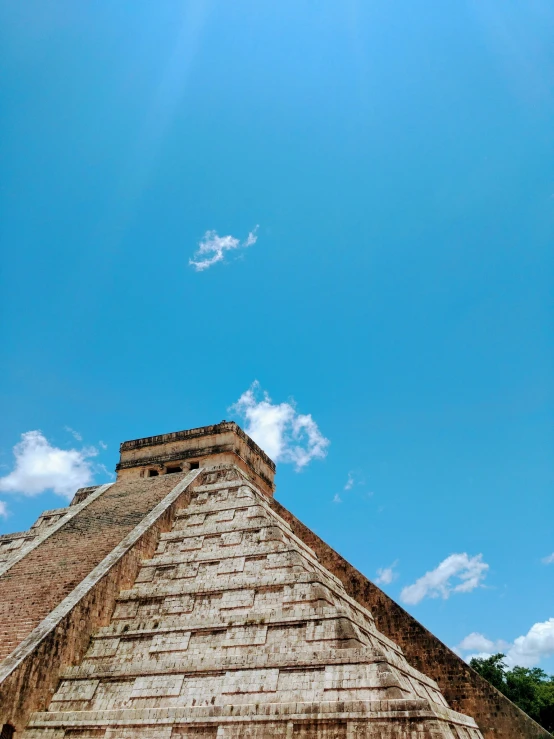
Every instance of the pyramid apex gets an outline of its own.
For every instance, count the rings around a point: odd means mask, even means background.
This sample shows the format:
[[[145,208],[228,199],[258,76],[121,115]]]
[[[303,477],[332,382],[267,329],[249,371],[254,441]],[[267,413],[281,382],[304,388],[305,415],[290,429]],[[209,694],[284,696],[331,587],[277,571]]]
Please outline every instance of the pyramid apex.
[[[274,491],[275,464],[263,450],[255,443],[236,422],[224,420],[217,424],[124,441],[120,446],[120,460],[116,467],[118,479],[148,477],[174,473],[202,467],[212,467],[224,464],[235,464],[241,469],[267,494],[272,496]]]

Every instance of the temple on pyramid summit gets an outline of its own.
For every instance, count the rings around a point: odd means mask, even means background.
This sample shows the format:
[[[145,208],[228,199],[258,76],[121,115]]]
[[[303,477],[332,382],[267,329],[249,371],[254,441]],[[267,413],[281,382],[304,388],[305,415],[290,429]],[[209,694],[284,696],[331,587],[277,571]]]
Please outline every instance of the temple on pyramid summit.
[[[469,666],[274,499],[274,462],[233,422],[123,442],[115,483],[77,490],[69,507],[44,512],[29,531],[0,536],[0,737],[31,739],[296,739],[516,739],[551,736],[479,676]]]

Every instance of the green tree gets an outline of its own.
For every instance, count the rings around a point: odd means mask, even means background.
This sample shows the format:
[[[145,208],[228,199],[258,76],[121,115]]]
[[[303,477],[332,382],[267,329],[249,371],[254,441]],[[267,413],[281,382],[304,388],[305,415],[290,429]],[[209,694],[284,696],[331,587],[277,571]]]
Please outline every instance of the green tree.
[[[506,655],[499,653],[486,658],[473,658],[470,662],[471,667],[548,731],[554,732],[554,676],[548,676],[541,668],[528,668],[516,666],[510,671],[504,661]]]
[[[469,665],[497,689],[505,694],[506,682],[506,674],[507,668],[504,662],[505,655],[500,653],[486,658],[472,658]]]

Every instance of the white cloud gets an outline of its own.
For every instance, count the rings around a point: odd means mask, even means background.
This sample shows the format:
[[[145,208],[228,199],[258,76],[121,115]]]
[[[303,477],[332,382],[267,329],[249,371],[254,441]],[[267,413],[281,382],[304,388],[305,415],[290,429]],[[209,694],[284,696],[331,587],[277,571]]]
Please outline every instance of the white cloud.
[[[461,641],[457,648],[460,651],[468,651],[466,650],[484,652],[490,653],[494,649],[495,643],[478,632],[472,632]]]
[[[333,499],[333,502],[336,503],[341,503],[342,501],[342,499],[338,493],[336,493]]]
[[[100,447],[102,450],[106,450],[108,449],[108,445],[102,441],[100,440],[98,443]]]
[[[554,553],[552,553],[552,554],[548,556],[543,558],[542,561],[543,564],[550,564],[554,563]]]
[[[39,430],[23,433],[20,442],[14,446],[15,469],[5,477],[0,478],[0,490],[6,492],[15,492],[30,496],[39,494],[49,489],[65,497],[71,497],[78,488],[92,484],[93,472],[90,458],[96,456],[97,450],[93,447],[86,447],[80,450],[75,449],[65,450],[51,445]]]
[[[0,501],[0,518],[2,518],[6,519],[9,515],[7,506],[5,502],[4,501]]]
[[[471,557],[466,553],[451,555],[444,560],[433,570],[428,572],[411,585],[402,589],[400,597],[406,604],[416,604],[426,597],[447,599],[452,593],[469,592],[481,585],[489,565],[482,561],[482,554]],[[461,581],[454,585],[450,582],[453,577]]]
[[[386,585],[390,584],[398,577],[398,573],[394,569],[398,563],[398,559],[389,566],[385,568],[381,568],[377,570],[377,576],[374,582],[379,585],[381,584]]]
[[[81,434],[70,427],[65,425],[64,429],[74,437],[77,441],[81,442],[82,440],[82,436]]]
[[[454,651],[461,654],[465,651],[473,652],[465,655],[464,659],[468,662],[473,658],[486,658],[496,653],[503,653],[507,656],[505,660],[508,667],[518,666],[527,667],[533,667],[539,664],[542,659],[554,656],[554,618],[550,618],[546,621],[535,623],[525,635],[517,637],[512,643],[501,640],[492,641],[480,633],[474,632],[463,639]]]
[[[203,271],[215,264],[223,260],[226,252],[242,248],[247,248],[255,244],[258,238],[257,234],[258,226],[256,226],[248,235],[246,239],[241,243],[239,239],[230,235],[220,237],[216,231],[206,231],[202,240],[199,242],[197,250],[191,259],[189,259],[189,264],[194,267],[196,271]]]
[[[507,652],[507,660],[512,664],[516,664],[526,667],[531,667],[536,665],[543,658],[554,655],[554,618],[549,618],[547,621],[536,623],[532,626],[526,635],[517,637],[513,644]]]
[[[247,423],[245,431],[275,462],[293,463],[298,471],[314,459],[326,457],[329,440],[324,437],[310,414],[299,414],[291,403],[273,404],[268,394],[264,392],[262,399],[258,399],[260,385],[256,380],[230,409],[245,418]]]

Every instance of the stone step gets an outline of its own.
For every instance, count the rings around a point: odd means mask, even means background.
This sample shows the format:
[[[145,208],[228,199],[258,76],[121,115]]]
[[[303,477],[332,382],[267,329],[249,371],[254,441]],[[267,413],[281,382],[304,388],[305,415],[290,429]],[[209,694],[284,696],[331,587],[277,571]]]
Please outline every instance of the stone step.
[[[235,560],[258,560],[266,563],[266,569],[277,569],[281,567],[295,565],[302,566],[305,570],[314,571],[318,570],[327,575],[326,571],[309,559],[295,548],[285,548],[281,549],[269,548],[266,543],[263,547],[253,547],[241,549],[240,553],[227,550],[222,552],[198,552],[198,556],[193,559],[183,557],[181,553],[160,554],[149,560],[143,561],[141,565],[141,571],[180,565],[215,565]]]
[[[270,554],[295,552],[305,560],[309,561],[304,553],[299,552],[296,548],[279,541],[268,541],[240,548],[240,553],[236,551],[239,547],[235,545],[223,547],[221,551],[208,551],[196,550],[173,553],[156,553],[151,559],[142,561],[141,568],[148,568],[174,564],[184,564],[192,562],[202,563],[242,557],[253,557]]]
[[[289,530],[285,528],[285,522],[280,519],[260,515],[250,520],[240,521],[226,521],[207,526],[190,527],[195,530],[190,532],[186,529],[174,529],[170,532],[162,533],[160,537],[160,541],[176,541],[189,538],[213,536],[225,533],[238,532],[267,529],[275,529],[280,535],[281,540],[287,540],[292,541],[297,545],[300,550],[304,551],[317,561],[317,556],[313,550],[302,542]],[[276,515],[271,512],[274,517]]]
[[[191,602],[179,612],[191,612],[196,602],[203,596],[221,598],[221,602],[210,606],[219,610],[243,612],[255,606],[256,599],[269,592],[276,592],[276,598],[282,598],[280,603],[270,604],[271,608],[300,604],[308,606],[312,603],[317,603],[319,607],[323,607],[325,602],[332,607],[340,606],[335,600],[351,606],[364,615],[373,623],[371,614],[352,604],[346,595],[336,590],[333,583],[324,582],[324,577],[319,573],[276,572],[256,579],[241,574],[227,577],[224,583],[212,577],[175,580],[162,580],[152,583],[139,583],[130,590],[119,592],[114,618],[134,618],[137,614],[123,608],[124,603],[130,608],[133,602],[139,607],[168,599],[187,599]]]
[[[371,638],[376,639],[402,657],[403,655],[401,648],[376,629],[374,624],[350,609],[331,607],[327,608],[316,608],[310,613],[300,609],[284,610],[278,609],[266,612],[250,612],[246,614],[231,615],[222,620],[220,616],[200,619],[181,615],[177,616],[164,616],[140,621],[136,619],[119,620],[105,627],[101,627],[93,637],[93,641],[118,637],[126,637],[191,631],[257,625],[291,625],[301,622],[328,621],[347,619],[353,623]]]
[[[117,599],[118,603],[139,600],[156,600],[185,595],[204,595],[237,591],[250,591],[254,593],[264,588],[283,587],[292,587],[302,585],[318,585],[325,589],[366,617],[373,623],[373,615],[366,609],[347,595],[345,591],[323,572],[282,573],[276,572],[271,575],[260,575],[226,574],[225,582],[219,582],[212,577],[184,578],[180,580],[163,580],[153,583],[137,583],[132,589],[121,592]],[[307,598],[296,597],[294,590],[286,600],[291,603],[304,601],[309,602]],[[325,599],[326,592],[321,592],[318,599]]]
[[[183,674],[194,675],[205,673],[268,669],[290,668],[307,670],[327,667],[333,665],[363,665],[380,664],[393,667],[400,672],[437,691],[438,687],[434,681],[416,670],[405,661],[393,660],[382,651],[371,647],[361,647],[354,649],[290,649],[283,653],[270,652],[266,653],[260,651],[239,656],[217,656],[207,655],[201,658],[196,653],[189,658],[181,657],[161,662],[147,661],[119,664],[109,667],[89,663],[67,668],[63,671],[61,677],[66,680],[112,679],[118,677],[136,677]]]
[[[173,529],[169,532],[165,532],[160,535],[160,541],[172,541],[203,537],[213,535],[218,535],[226,533],[257,531],[264,529],[273,529],[285,536],[288,535],[276,523],[265,518],[263,521],[255,520],[241,522],[240,525],[233,521],[221,523],[216,526],[205,527],[201,532],[194,526],[194,530],[189,532],[188,529],[177,530]]]
[[[338,587],[343,587],[341,581],[307,553],[289,544],[274,540],[240,548],[240,554],[235,553],[235,546],[230,546],[222,551],[210,551],[204,552],[200,549],[168,554],[163,552],[156,554],[151,559],[142,561],[141,568],[153,568],[171,565],[187,564],[192,562],[207,563],[242,557],[255,557],[263,555],[282,554],[298,555],[308,565],[307,569],[319,571],[335,582]]]
[[[276,703],[206,706],[178,706],[162,708],[125,709],[90,711],[39,712],[32,715],[29,727],[51,729],[58,727],[71,728],[106,727],[110,726],[125,727],[155,726],[159,727],[193,723],[206,724],[267,722],[272,721],[296,721],[339,720],[352,722],[377,719],[436,720],[478,731],[474,719],[424,699],[384,699],[366,701],[333,701]],[[474,733],[476,739],[480,734]]]
[[[373,625],[374,621],[372,614],[345,593],[335,590],[332,583],[322,583],[322,577],[317,573],[307,573],[303,574],[289,573],[288,577],[283,575],[252,579],[243,578],[228,579],[225,584],[212,582],[198,583],[182,581],[169,581],[143,588],[136,586],[130,590],[122,591],[116,600],[119,604],[144,601],[161,601],[167,598],[195,597],[218,594],[237,593],[236,597],[227,596],[226,601],[221,607],[226,610],[252,608],[256,593],[266,589],[288,587],[293,588],[286,600],[292,606],[296,603],[308,604],[326,600],[327,591],[332,593]],[[294,594],[294,587],[300,584],[320,585],[324,590],[313,595],[317,596],[310,600]],[[118,619],[135,619],[135,613],[117,615]],[[182,609],[183,613],[190,612],[193,606],[192,602],[189,607]],[[330,602],[329,607],[338,607],[335,603]],[[251,599],[246,597],[246,593],[252,593]],[[238,594],[242,592],[244,594],[242,598]]]
[[[230,493],[227,499],[216,502],[212,500],[208,500],[204,503],[198,503],[198,498],[193,498],[187,507],[178,509],[176,513],[176,519],[184,518],[196,515],[208,515],[215,513],[231,510],[244,509],[254,506],[262,508],[271,518],[277,521],[291,532],[291,526],[270,507],[264,497],[253,489],[249,489],[247,494]]]
[[[185,508],[181,508],[177,510],[175,516],[176,520],[193,516],[210,515],[210,514],[232,510],[246,509],[252,506],[259,506],[266,510],[268,509],[254,493],[249,493],[248,497],[232,497],[230,496],[228,500],[217,503],[212,502],[201,505],[196,505],[192,502]]]
[[[215,482],[217,483],[203,484],[195,487],[195,493],[201,494],[204,493],[216,493],[227,489],[230,491],[235,490],[243,485],[252,489],[252,483],[245,477],[241,477],[233,480]]]

